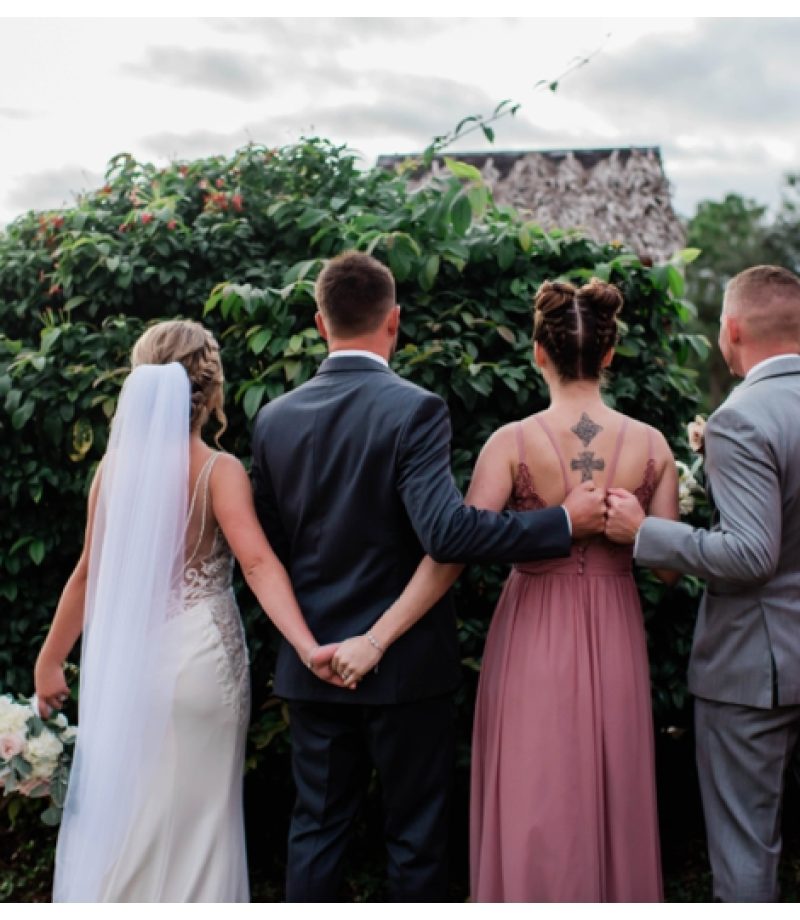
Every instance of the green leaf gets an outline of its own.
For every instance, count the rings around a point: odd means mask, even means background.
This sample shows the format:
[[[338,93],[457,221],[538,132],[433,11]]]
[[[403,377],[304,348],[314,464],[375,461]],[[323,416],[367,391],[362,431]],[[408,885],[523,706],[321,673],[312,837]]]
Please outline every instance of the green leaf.
[[[438,255],[434,254],[428,257],[423,264],[423,266],[419,273],[418,278],[419,283],[423,290],[428,291],[433,287],[440,268],[440,259]]]
[[[669,289],[673,296],[678,298],[682,297],[685,289],[685,281],[683,276],[679,270],[673,265],[666,266]]]
[[[29,554],[32,560],[37,566],[41,564],[45,554],[45,547],[44,542],[40,539],[35,539],[28,547]]]
[[[482,123],[481,128],[483,133],[486,140],[493,144],[495,137],[494,130],[490,127]]]
[[[48,826],[57,826],[60,824],[62,811],[54,806],[49,806],[41,815],[41,821]]]
[[[251,351],[257,355],[261,353],[272,338],[273,334],[272,329],[268,328],[263,328],[248,340],[248,345]]]
[[[14,411],[12,417],[12,427],[16,430],[23,428],[33,414],[34,408],[34,404],[30,401],[26,401],[25,403]]]
[[[500,325],[497,328],[498,334],[507,342],[512,345],[516,345],[516,338],[512,330],[507,327],[508,326]]]
[[[255,384],[247,389],[243,401],[243,406],[245,414],[248,419],[252,419],[259,410],[266,388],[266,384]]]
[[[472,218],[472,208],[469,199],[466,195],[460,194],[454,201],[450,210],[450,219],[454,230],[457,235],[462,236],[466,233],[470,225]]]
[[[680,262],[685,265],[693,262],[701,255],[702,250],[698,248],[686,248],[679,251],[676,255]]]
[[[445,156],[445,164],[456,178],[468,180],[475,182],[482,183],[483,179],[479,169],[472,165]]]

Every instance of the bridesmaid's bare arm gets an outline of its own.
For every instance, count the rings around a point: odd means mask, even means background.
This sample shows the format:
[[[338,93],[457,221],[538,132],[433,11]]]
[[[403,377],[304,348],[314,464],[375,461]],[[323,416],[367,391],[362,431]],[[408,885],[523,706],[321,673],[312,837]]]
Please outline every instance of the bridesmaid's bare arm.
[[[402,593],[369,630],[369,634],[382,651],[375,647],[366,635],[353,637],[340,645],[333,659],[333,668],[340,673],[345,672],[350,676],[344,683],[353,688],[361,677],[377,665],[386,649],[420,619],[446,592],[456,580],[464,568],[463,564],[441,564],[425,556]],[[510,425],[500,429],[489,438],[478,457],[470,486],[465,499],[466,503],[485,510],[500,511],[506,506],[513,486],[513,471],[510,459],[513,455],[514,441]]]

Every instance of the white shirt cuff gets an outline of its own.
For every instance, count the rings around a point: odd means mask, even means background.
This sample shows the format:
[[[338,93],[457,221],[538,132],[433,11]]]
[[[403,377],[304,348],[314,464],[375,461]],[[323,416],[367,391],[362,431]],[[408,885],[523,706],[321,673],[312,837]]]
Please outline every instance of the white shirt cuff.
[[[567,523],[569,534],[571,538],[572,535],[572,525],[570,516],[568,511],[566,507],[562,504],[561,506],[564,511]]]

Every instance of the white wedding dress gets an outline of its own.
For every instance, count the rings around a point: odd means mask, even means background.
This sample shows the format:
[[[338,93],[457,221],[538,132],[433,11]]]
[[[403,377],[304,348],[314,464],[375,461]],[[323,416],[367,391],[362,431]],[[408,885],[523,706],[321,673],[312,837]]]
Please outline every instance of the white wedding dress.
[[[186,533],[187,560],[184,570],[183,603],[169,614],[170,646],[179,649],[179,662],[169,667],[177,675],[164,744],[155,770],[136,804],[135,816],[117,857],[103,882],[98,900],[109,902],[240,902],[249,900],[242,804],[244,750],[250,703],[248,663],[242,623],[231,586],[233,556],[210,510],[208,481],[218,453],[206,462],[193,489]]]

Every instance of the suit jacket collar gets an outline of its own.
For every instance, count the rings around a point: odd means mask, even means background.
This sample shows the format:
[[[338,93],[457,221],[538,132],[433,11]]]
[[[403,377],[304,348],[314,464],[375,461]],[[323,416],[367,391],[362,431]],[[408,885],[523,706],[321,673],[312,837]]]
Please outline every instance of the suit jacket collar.
[[[394,373],[391,369],[379,362],[367,357],[357,356],[344,356],[334,358],[328,357],[321,364],[317,372],[318,375],[323,374],[351,371],[366,371],[382,373]]]
[[[800,374],[800,355],[785,355],[770,362],[761,367],[757,368],[753,373],[740,383],[737,389],[748,387],[760,381],[768,378],[796,374]]]

